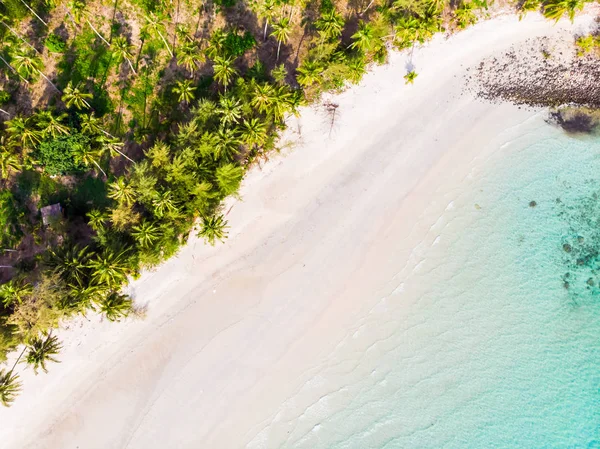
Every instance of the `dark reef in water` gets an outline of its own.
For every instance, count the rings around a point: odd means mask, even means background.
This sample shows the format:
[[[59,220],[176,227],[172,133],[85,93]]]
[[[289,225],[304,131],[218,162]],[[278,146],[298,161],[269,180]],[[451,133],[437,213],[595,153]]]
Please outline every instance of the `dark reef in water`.
[[[591,297],[600,294],[600,195],[595,193],[589,197],[582,198],[573,203],[567,204],[557,198],[556,204],[558,215],[566,225],[566,229],[561,246],[561,258],[565,266],[565,272],[562,278],[563,287],[568,290],[570,299],[576,304],[580,304]]]
[[[600,58],[593,56],[577,56],[574,39],[566,40],[558,47],[550,47],[545,37],[529,40],[517,49],[512,49],[503,54],[482,60],[478,65],[469,70],[467,89],[475,93],[476,97],[495,102],[506,101],[519,105],[556,108],[566,105],[596,109],[600,109]],[[577,115],[565,120],[565,128],[584,130],[591,125],[585,115]]]
[[[557,124],[568,133],[585,133],[587,134],[600,132],[600,110],[595,110],[587,108],[567,107],[551,112],[550,117],[550,122]]]

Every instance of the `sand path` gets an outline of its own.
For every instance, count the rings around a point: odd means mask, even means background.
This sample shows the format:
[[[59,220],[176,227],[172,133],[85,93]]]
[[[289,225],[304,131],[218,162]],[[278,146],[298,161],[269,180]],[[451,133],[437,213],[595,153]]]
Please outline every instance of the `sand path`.
[[[502,132],[531,118],[536,112],[482,103],[462,94],[465,70],[483,57],[532,37],[547,35],[554,39],[569,39],[572,32],[589,26],[591,17],[580,17],[574,26],[562,21],[556,26],[532,14],[520,23],[513,17],[495,18],[446,40],[441,36],[413,53],[418,77],[413,87],[403,85],[407,54],[391,54],[390,64],[374,69],[361,84],[332,99],[339,105],[337,119],[329,137],[329,125],[323,108],[304,109],[299,119],[291,120],[288,136],[296,145],[249,175],[228,217],[232,236],[225,244],[212,249],[193,239],[180,255],[154,272],[146,274],[130,288],[140,304],[148,304],[148,318],[114,325],[95,318],[74,323],[60,334],[65,343],[61,364],[51,366],[48,375],[23,374],[24,392],[11,409],[0,409],[0,442],[3,449],[67,449],[242,448],[254,440],[253,447],[276,447],[285,435],[285,427],[268,429],[282,404],[302,388],[306,404],[314,403],[323,391],[309,386],[323,367],[344,361],[331,359],[330,354],[382,296],[398,287],[403,272],[415,266],[436,237],[431,228],[444,211],[477,161],[498,148],[497,138]],[[299,400],[298,416],[304,406]]]

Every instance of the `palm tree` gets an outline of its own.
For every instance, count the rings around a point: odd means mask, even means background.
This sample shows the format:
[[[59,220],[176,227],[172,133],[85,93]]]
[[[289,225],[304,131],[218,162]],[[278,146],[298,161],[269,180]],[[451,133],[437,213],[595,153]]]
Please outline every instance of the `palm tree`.
[[[91,106],[86,99],[94,98],[92,94],[81,91],[77,85],[74,88],[70,80],[68,84],[65,88],[62,97],[63,101],[69,108],[73,106],[79,110],[83,109],[84,107],[91,108]]]
[[[76,144],[72,146],[72,154],[75,160],[80,163],[88,167],[93,165],[106,177],[108,177],[106,173],[98,163],[101,157],[101,153],[98,149],[94,149],[87,145],[80,144]]]
[[[260,111],[260,112],[265,113],[269,110],[274,101],[276,94],[274,87],[272,85],[265,83],[261,84],[255,84],[253,92],[251,102],[250,100],[251,105]]]
[[[52,112],[48,110],[43,111],[39,111],[34,114],[34,119],[35,119],[43,137],[49,137],[55,138],[60,135],[68,135],[70,131],[69,127],[63,124],[64,120],[68,117],[66,113],[61,114],[55,117]]]
[[[111,291],[108,295],[98,302],[100,310],[106,317],[110,321],[118,321],[122,318],[126,318],[132,310],[132,300],[126,295]]]
[[[342,16],[338,14],[336,10],[332,8],[332,9],[324,13],[322,17],[318,19],[315,23],[316,28],[323,39],[336,39],[340,37],[344,26],[345,22]]]
[[[86,22],[93,31],[102,41],[106,45],[110,48],[110,44],[100,33],[93,25],[89,19],[90,15],[85,9],[86,4],[82,1],[78,0],[72,0],[68,5],[72,13],[73,21],[79,23],[83,17]],[[69,13],[69,9],[67,9],[68,14]]]
[[[318,62],[309,60],[305,60],[297,69],[297,80],[300,85],[305,88],[309,87],[312,85],[321,81],[321,74],[323,70],[321,66]]]
[[[50,248],[48,259],[46,263],[53,271],[63,279],[68,282],[74,281],[82,284],[89,274],[88,265],[92,254],[87,247],[81,247],[78,245],[65,245],[55,250]]]
[[[41,142],[41,134],[38,130],[34,129],[31,118],[24,118],[21,116],[17,116],[12,119],[4,123],[11,140],[19,143],[23,148],[31,148]]]
[[[134,74],[138,74],[135,70],[131,61],[133,56],[131,51],[132,47],[129,43],[126,38],[122,36],[117,36],[113,41],[111,46],[113,49],[113,51],[117,58],[117,61],[120,63],[126,60],[131,70]]]
[[[225,230],[230,227],[228,227],[223,215],[212,215],[212,216],[203,218],[201,228],[197,235],[206,240],[210,245],[214,246],[217,240],[223,242],[229,233]]]
[[[18,49],[11,55],[15,67],[19,74],[25,78],[30,78],[34,75],[41,73],[42,63],[38,56],[25,49]]]
[[[238,153],[239,140],[234,129],[221,127],[216,133],[216,142],[213,150],[214,152],[215,160],[222,158],[229,161]]]
[[[289,40],[291,31],[291,22],[289,18],[286,17],[273,24],[273,30],[271,34],[273,35],[278,43],[277,56],[277,61],[279,59],[281,44],[285,43]]]
[[[214,77],[216,81],[223,85],[226,91],[228,86],[232,81],[237,72],[233,66],[234,60],[233,58],[228,58],[216,57],[213,63]]]
[[[228,163],[217,168],[216,175],[217,182],[222,193],[227,196],[236,192],[240,185],[243,175],[243,168],[232,163]]]
[[[23,167],[18,157],[14,154],[7,150],[3,149],[0,153],[0,178],[3,180],[7,180],[12,172],[19,172]]]
[[[585,2],[584,0],[550,0],[545,3],[543,13],[545,17],[557,21],[566,14],[573,23],[576,12],[583,9]]]
[[[410,71],[404,76],[405,82],[405,84],[413,84],[418,74],[413,70],[414,71]]]
[[[104,229],[105,224],[108,219],[107,213],[101,211],[97,209],[94,209],[87,213],[88,223],[91,228],[98,233],[101,233]]]
[[[124,143],[117,138],[104,136],[100,136],[95,140],[101,145],[101,149],[102,153],[107,153],[111,157],[116,157],[118,154],[132,163],[136,162],[120,150],[124,147]]]
[[[160,228],[151,222],[146,220],[145,220],[139,225],[131,227],[133,230],[132,235],[140,245],[145,248],[150,247],[154,242],[160,238],[161,233]]]
[[[259,17],[264,18],[265,22],[263,37],[263,40],[266,40],[267,33],[267,29],[269,22],[273,19],[275,12],[276,4],[276,0],[263,0],[263,1],[258,12]]]
[[[136,196],[133,187],[127,183],[124,177],[120,177],[115,181],[108,185],[108,197],[109,197],[121,203],[131,206],[135,201]]]
[[[21,383],[18,374],[13,373],[13,369],[7,372],[0,368],[0,403],[6,407],[10,407],[14,401],[21,388]]]
[[[82,133],[89,136],[94,136],[102,133],[111,137],[111,135],[102,129],[101,124],[101,120],[92,114],[82,113],[84,114],[77,114],[81,122],[80,127]]]
[[[201,52],[196,42],[191,40],[188,40],[182,45],[178,54],[178,62],[190,72],[194,72],[198,68],[198,64],[199,64],[205,60],[204,56]]]
[[[25,281],[24,279],[11,279],[11,280],[1,285],[0,286],[0,300],[5,308],[11,307],[16,304],[21,304],[23,300],[33,292],[33,286]]]
[[[45,372],[47,372],[46,363],[50,361],[57,363],[61,363],[53,356],[57,355],[62,347],[56,336],[52,336],[51,333],[45,338],[35,337],[27,347],[28,351],[25,358],[26,363],[32,366],[35,374],[37,375],[39,367]]]
[[[191,80],[184,80],[182,81],[177,81],[175,87],[173,87],[173,92],[177,94],[180,102],[186,103],[190,103],[195,97],[196,87],[193,86]]]
[[[126,281],[127,275],[130,271],[130,266],[127,257],[127,249],[117,253],[105,248],[104,252],[98,254],[88,263],[88,267],[92,270],[92,278],[97,285],[119,286]]]
[[[6,16],[2,15],[0,15],[0,24],[4,25],[11,33],[19,39],[25,44],[32,50],[37,53],[40,54],[40,52],[34,47],[25,39],[10,26],[7,22],[10,22],[10,18]]]
[[[373,48],[375,39],[373,26],[371,24],[361,21],[359,24],[359,30],[351,36],[354,41],[348,48],[357,49],[365,53],[369,51]]]
[[[224,125],[236,123],[240,120],[242,112],[241,102],[232,97],[228,97],[222,96],[220,99],[218,113],[221,114],[221,120]]]
[[[242,140],[251,147],[255,145],[262,146],[266,140],[267,136],[267,129],[265,123],[257,118],[253,118],[249,121],[244,121],[243,125]]]
[[[175,57],[165,37],[160,30],[164,30],[164,26],[161,19],[154,13],[150,13],[149,15],[145,16],[146,22],[146,27],[152,30],[157,33],[162,40],[172,58]]]
[[[162,192],[157,193],[156,197],[152,202],[154,209],[155,215],[160,218],[169,213],[177,211],[176,205],[172,197],[172,192],[167,190]]]

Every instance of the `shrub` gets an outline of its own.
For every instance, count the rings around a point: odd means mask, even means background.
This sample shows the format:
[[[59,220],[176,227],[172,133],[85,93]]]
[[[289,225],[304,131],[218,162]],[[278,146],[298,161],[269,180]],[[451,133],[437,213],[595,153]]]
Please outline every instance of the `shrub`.
[[[80,146],[90,146],[90,142],[89,138],[80,134],[74,134],[69,136],[64,136],[58,137],[52,140],[42,142],[38,149],[38,156],[46,172],[51,175],[66,174],[71,174],[83,171],[85,166],[75,160],[73,155],[74,149]]]
[[[229,32],[226,36],[224,43],[224,47],[228,55],[236,57],[243,55],[246,51],[252,49],[256,44],[256,40],[250,32],[246,31],[241,35],[235,32]]]
[[[9,102],[11,98],[11,94],[8,92],[4,90],[0,90],[0,104],[5,104]]]
[[[45,41],[45,45],[47,49],[51,52],[56,53],[63,53],[66,49],[66,41],[61,37],[54,33],[50,33],[47,37]]]
[[[22,233],[18,221],[18,213],[15,200],[12,193],[8,190],[2,190],[0,193],[0,243],[3,248],[12,248],[19,244]]]

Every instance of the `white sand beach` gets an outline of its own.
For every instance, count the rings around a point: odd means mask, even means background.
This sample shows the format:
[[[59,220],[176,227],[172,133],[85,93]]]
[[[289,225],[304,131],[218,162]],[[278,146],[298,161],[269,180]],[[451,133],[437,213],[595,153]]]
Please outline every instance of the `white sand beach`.
[[[512,16],[494,18],[448,38],[441,36],[414,51],[413,62],[418,75],[414,85],[404,85],[408,53],[391,53],[389,64],[373,68],[360,84],[328,99],[339,106],[332,130],[323,106],[304,108],[298,118],[291,118],[285,150],[246,178],[239,200],[230,200],[230,239],[212,248],[193,237],[177,257],[130,284],[137,304],[147,306],[147,318],[114,324],[95,317],[77,320],[58,334],[64,345],[59,364],[49,365],[49,373],[36,376],[29,370],[22,374],[23,392],[11,408],[0,408],[0,448],[5,449],[180,449],[278,448],[289,432],[300,430],[285,427],[286,419],[296,418],[332,388],[331,381],[319,383],[319,374],[325,367],[338,369],[340,378],[353,369],[360,354],[346,351],[345,360],[331,355],[345,338],[360,332],[359,323],[385,296],[402,287],[403,276],[418,266],[438,239],[438,224],[481,162],[499,149],[512,127],[540,119],[539,111],[478,101],[464,91],[466,69],[487,56],[544,35],[557,44],[589,29],[595,15],[580,15],[573,25],[564,20],[555,25],[532,13],[521,21]],[[306,421],[307,431],[315,425]]]

